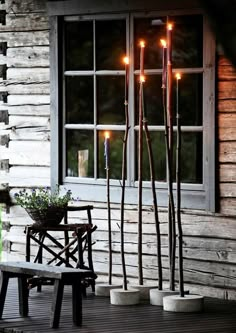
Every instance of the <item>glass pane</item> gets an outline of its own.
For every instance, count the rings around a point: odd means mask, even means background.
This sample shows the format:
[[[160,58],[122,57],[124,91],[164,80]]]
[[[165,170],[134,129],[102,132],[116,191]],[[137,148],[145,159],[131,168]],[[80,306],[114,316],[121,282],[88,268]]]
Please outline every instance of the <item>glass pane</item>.
[[[65,25],[65,70],[93,70],[93,21],[83,21],[81,22],[66,22]]]
[[[143,86],[144,114],[147,120],[149,125],[164,125],[163,109],[162,98],[161,75],[146,75],[145,80],[146,80]],[[140,87],[139,80],[139,76],[135,76],[135,97],[136,95],[135,102],[135,124],[138,125],[139,119],[139,91]]]
[[[166,162],[165,143],[164,132],[150,132],[150,138],[152,153],[153,151],[154,167],[155,179],[158,181],[166,181]],[[145,132],[143,134],[143,169],[143,180],[146,181],[150,181],[150,165],[148,153],[147,142]],[[136,133],[136,161],[135,165],[136,169],[136,181],[138,178],[138,133]]]
[[[109,131],[110,137],[110,146],[108,158],[109,164],[109,171],[110,179],[121,179],[122,165],[122,156],[123,146],[124,132],[120,131]],[[99,131],[98,134],[98,177],[101,178],[106,178],[105,162],[105,158],[104,153],[105,155],[104,142],[104,131]]]
[[[191,16],[179,16],[169,17],[169,21],[173,22],[172,43],[172,53],[173,67],[178,68],[202,67],[203,37],[203,25],[202,16],[198,15],[193,15]],[[140,51],[139,42],[141,39],[145,40],[146,45],[144,53],[144,68],[149,69],[162,68],[162,48],[160,44],[160,39],[162,38],[166,39],[166,25],[167,17],[158,17],[156,18],[139,18],[134,20],[134,41],[135,69],[139,69],[140,65]]]
[[[203,180],[203,150],[202,133],[188,133],[184,132],[181,136],[181,142],[182,140],[181,149],[181,159],[180,163],[181,167],[181,182],[186,183],[196,183],[201,184]],[[174,166],[173,172],[174,176],[173,179],[176,179],[175,174],[175,169],[176,149],[176,145],[175,143],[173,152]],[[175,142],[176,140],[176,132],[175,134]]]
[[[98,124],[124,124],[125,120],[124,103],[124,76],[98,76],[97,79],[97,104],[98,120]]]
[[[179,111],[181,118],[181,125],[190,126],[202,126],[202,93],[203,89],[202,82],[202,74],[184,74],[179,82],[179,86],[178,90],[179,92]],[[176,123],[175,114],[177,101],[176,100],[176,79],[174,85],[174,101],[173,105],[174,117],[173,122]]]
[[[140,69],[140,48],[139,44],[140,40],[145,40],[144,59],[144,69],[154,69],[162,67],[162,48],[160,44],[160,39],[165,37],[165,25],[162,23],[166,22],[166,18],[161,17],[157,18],[139,18],[134,20],[134,53],[135,57],[134,61],[135,69]],[[158,25],[155,24],[158,23]]]
[[[174,22],[173,31],[173,67],[177,68],[190,67],[202,67],[203,41],[203,23],[202,16],[198,15],[193,15],[191,16],[179,16],[173,17],[173,24]]]
[[[85,177],[94,178],[94,136],[92,131],[80,130],[67,130],[66,133],[66,175],[72,177]]]
[[[122,69],[122,62],[121,60],[126,52],[126,24],[125,20],[107,20],[105,21],[96,21],[96,70],[103,70],[107,69],[111,70]]]
[[[93,77],[87,76],[67,76],[65,80],[66,98],[66,122],[75,124],[90,124],[94,123],[94,117],[93,94]]]

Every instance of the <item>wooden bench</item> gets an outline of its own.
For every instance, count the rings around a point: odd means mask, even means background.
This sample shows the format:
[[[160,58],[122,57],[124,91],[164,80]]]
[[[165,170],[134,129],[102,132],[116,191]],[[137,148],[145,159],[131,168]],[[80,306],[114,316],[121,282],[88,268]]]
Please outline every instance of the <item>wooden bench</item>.
[[[82,326],[82,299],[81,280],[88,277],[93,277],[94,273],[86,269],[70,268],[67,267],[53,266],[43,264],[26,262],[2,262],[0,265],[1,274],[0,285],[0,320],[2,317],[9,279],[10,278],[18,277],[19,305],[19,312],[22,317],[28,316],[28,301],[29,291],[27,285],[27,280],[29,277],[38,276],[54,280],[54,289],[51,309],[50,328],[57,328],[59,324],[64,287],[64,285],[72,285],[72,297],[73,321],[76,326]]]

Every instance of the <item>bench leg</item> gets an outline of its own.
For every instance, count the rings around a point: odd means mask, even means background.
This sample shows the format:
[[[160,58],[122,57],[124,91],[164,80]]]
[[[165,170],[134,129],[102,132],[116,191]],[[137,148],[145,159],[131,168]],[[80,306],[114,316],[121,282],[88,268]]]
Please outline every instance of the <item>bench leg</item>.
[[[58,328],[59,324],[61,309],[62,302],[63,296],[64,287],[64,283],[60,280],[55,279],[54,284],[54,291],[52,305],[51,310],[51,314],[50,327],[53,328]]]
[[[28,316],[28,298],[29,292],[27,287],[28,285],[26,276],[20,276],[22,277],[18,277],[18,286],[19,304],[19,312],[22,317],[24,317]]]
[[[3,312],[6,296],[7,290],[9,278],[9,275],[7,273],[3,272],[2,273],[0,279],[0,320],[2,317]]]
[[[81,326],[82,324],[82,292],[81,283],[80,281],[76,281],[76,282],[72,284],[72,297],[73,319],[73,323],[77,326]]]

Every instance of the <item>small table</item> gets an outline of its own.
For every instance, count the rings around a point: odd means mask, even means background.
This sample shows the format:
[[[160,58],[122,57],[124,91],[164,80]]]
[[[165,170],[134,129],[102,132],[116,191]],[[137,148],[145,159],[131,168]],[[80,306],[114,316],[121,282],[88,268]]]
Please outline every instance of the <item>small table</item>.
[[[92,225],[90,211],[93,206],[84,206],[80,207],[68,207],[68,211],[87,210],[88,216],[88,223],[83,223],[67,224],[67,213],[64,219],[66,223],[55,226],[47,226],[49,227],[34,225],[28,225],[25,230],[26,236],[26,261],[31,262],[31,247],[32,241],[39,245],[37,253],[34,259],[34,262],[43,263],[43,250],[51,254],[52,258],[46,263],[49,264],[55,263],[56,266],[60,266],[63,264],[67,267],[73,267],[83,269],[88,269],[94,273],[94,270],[92,256],[92,232],[96,230],[97,227]],[[85,282],[87,286],[91,285],[93,292],[95,288],[95,278]],[[62,242],[55,237],[55,232],[63,232]],[[85,265],[84,253],[87,249],[87,262]],[[49,246],[46,241],[49,241],[53,247]]]

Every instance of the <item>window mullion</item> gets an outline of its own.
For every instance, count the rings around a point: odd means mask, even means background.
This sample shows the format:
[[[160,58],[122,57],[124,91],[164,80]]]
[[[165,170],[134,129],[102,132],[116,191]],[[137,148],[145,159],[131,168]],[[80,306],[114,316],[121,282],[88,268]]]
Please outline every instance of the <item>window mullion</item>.
[[[130,64],[129,69],[129,126],[129,136],[127,153],[131,158],[128,159],[127,168],[127,176],[128,186],[133,186],[135,181],[135,148],[134,150],[135,144],[135,138],[134,125],[135,121],[134,114],[134,104],[135,106],[134,99],[134,46],[133,48],[134,42],[134,34],[133,19],[132,15],[129,15],[128,33],[129,45],[128,44],[127,48],[129,51]]]
[[[97,154],[98,145],[98,141],[97,143],[98,138],[96,124],[97,126],[97,90],[96,71],[96,22],[94,18],[93,23],[93,46],[94,44],[93,53],[93,70],[94,68],[93,75],[94,95],[94,132],[93,130],[94,138],[94,178],[97,179],[97,163],[98,163],[97,159],[98,153]]]

